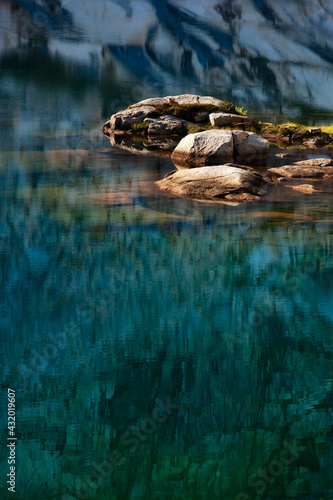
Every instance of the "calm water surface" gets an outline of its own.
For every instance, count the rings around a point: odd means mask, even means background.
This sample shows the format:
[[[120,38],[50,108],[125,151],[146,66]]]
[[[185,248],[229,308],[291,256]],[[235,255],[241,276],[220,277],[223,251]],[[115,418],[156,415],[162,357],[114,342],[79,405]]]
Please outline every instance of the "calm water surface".
[[[333,499],[332,370],[333,297],[333,227],[332,184],[317,183],[326,192],[310,195],[295,193],[237,207],[206,204],[169,197],[155,189],[154,182],[174,168],[169,156],[132,154],[112,147],[99,128],[136,84],[128,78],[113,80],[105,65],[96,74],[94,63],[87,69],[74,54],[72,65],[61,58],[50,58],[39,44],[4,53],[0,63],[0,202],[1,310],[2,422],[1,443],[7,442],[6,397],[8,387],[17,390],[16,497],[29,500],[46,499],[150,500],[157,499]],[[8,448],[1,446],[2,498],[13,498],[3,480],[8,471]],[[162,90],[173,94],[172,82]],[[178,91],[187,92],[186,79]],[[210,93],[207,86],[200,93]]]

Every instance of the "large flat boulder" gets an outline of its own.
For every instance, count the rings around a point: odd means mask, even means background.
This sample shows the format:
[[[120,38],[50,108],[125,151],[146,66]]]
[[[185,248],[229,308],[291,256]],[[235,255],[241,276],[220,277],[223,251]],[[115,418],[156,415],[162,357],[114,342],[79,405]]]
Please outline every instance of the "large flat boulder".
[[[295,164],[286,165],[276,168],[271,168],[267,171],[271,174],[275,174],[279,177],[291,178],[295,179],[302,178],[310,178],[317,179],[328,178],[333,177],[333,160],[328,158],[315,158],[313,159],[305,160],[293,163]]]
[[[298,166],[309,167],[326,167],[333,166],[333,159],[329,158],[312,158],[307,160],[303,160],[293,163]]]
[[[193,104],[208,105],[212,105],[217,107],[224,104],[224,101],[215,98],[210,96],[203,96],[192,94],[181,94],[183,95],[170,96],[155,98],[151,98],[143,100],[137,103],[130,106],[130,110],[132,108],[144,106],[159,106],[169,102],[176,102],[180,105]]]
[[[268,192],[269,188],[269,183],[257,172],[253,168],[230,164],[207,167],[196,168],[174,171],[169,174],[163,179],[156,183],[161,189],[180,197],[192,198],[199,200],[211,200],[218,201],[225,200],[239,203],[241,202],[254,200]]]
[[[211,165],[217,165],[232,161],[233,159],[233,135],[231,131],[227,130],[209,130],[206,131],[188,135],[182,139],[172,154],[172,160],[177,165],[188,167],[201,167]]]

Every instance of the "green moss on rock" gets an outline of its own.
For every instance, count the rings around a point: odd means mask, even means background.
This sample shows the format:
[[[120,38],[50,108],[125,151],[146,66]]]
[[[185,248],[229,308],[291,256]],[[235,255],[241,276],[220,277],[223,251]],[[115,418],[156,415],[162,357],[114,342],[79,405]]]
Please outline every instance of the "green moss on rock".
[[[205,112],[209,113],[218,112],[222,112],[235,114],[243,116],[246,116],[247,112],[243,110],[243,108],[236,107],[233,103],[226,101],[221,105],[217,106],[210,104],[178,104],[177,101],[169,101],[159,105],[154,106],[156,110],[159,115],[172,115],[178,118],[193,122],[195,117],[198,113]]]
[[[134,133],[145,132],[148,130],[149,124],[150,123],[144,122],[139,122],[141,123],[136,123],[131,125],[131,129]]]

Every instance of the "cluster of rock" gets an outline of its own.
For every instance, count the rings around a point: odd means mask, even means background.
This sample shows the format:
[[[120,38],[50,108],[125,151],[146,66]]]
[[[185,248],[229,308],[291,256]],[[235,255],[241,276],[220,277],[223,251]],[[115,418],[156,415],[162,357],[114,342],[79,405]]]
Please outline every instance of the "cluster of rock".
[[[137,133],[141,130],[135,126],[142,123],[147,124],[147,128],[140,131],[145,131],[149,135],[184,135],[186,132],[184,126],[184,121],[172,115],[165,115],[159,116],[156,108],[152,106],[142,106],[122,111],[112,116],[109,122],[106,122],[103,127],[103,132],[107,134],[114,133]]]
[[[264,178],[260,173],[246,165],[260,162],[265,163],[269,145],[268,141],[254,133],[235,130],[209,130],[188,135],[182,139],[174,150],[171,157],[178,170],[169,174],[162,180],[157,183],[160,188],[177,196],[195,198],[193,199],[233,202],[241,202],[254,200],[267,193],[269,189],[269,180]]]
[[[296,145],[304,145],[310,148],[318,148],[326,146],[333,143],[333,135],[323,132],[320,127],[312,128],[308,128],[300,126],[290,125],[275,126],[269,123],[267,124],[262,124],[262,135],[270,141],[285,142]]]
[[[132,105],[127,109],[114,114],[103,126],[103,133],[109,136],[112,134],[132,134],[143,133],[149,135],[186,135],[190,125],[205,124],[212,127],[239,126],[247,127],[248,126],[257,125],[255,121],[241,115],[222,111],[226,106],[226,102],[209,96],[201,96],[189,94],[174,96],[169,96],[161,98],[152,98],[144,100]]]
[[[256,122],[238,114],[221,111],[226,103],[211,96],[186,95],[147,99],[113,115],[110,120],[103,125],[103,132],[110,137],[111,143],[133,151],[126,141],[130,141],[131,136],[141,131],[145,138],[140,146],[144,152],[155,146],[160,153],[172,150],[171,158],[178,170],[171,172],[163,179],[157,182],[159,188],[177,196],[195,199],[237,204],[241,202],[255,200],[267,194],[278,181],[292,179],[325,179],[333,176],[333,160],[322,158],[293,163],[276,168],[269,168],[266,175],[260,173],[249,165],[265,166],[269,147],[269,141],[256,133],[238,129],[243,126],[255,125]],[[306,193],[311,193],[316,190],[308,184],[285,186]],[[210,129],[188,134],[191,124],[208,124]],[[313,137],[321,129],[314,129],[307,132]],[[301,135],[297,136],[297,130],[293,129],[294,140],[300,139]]]

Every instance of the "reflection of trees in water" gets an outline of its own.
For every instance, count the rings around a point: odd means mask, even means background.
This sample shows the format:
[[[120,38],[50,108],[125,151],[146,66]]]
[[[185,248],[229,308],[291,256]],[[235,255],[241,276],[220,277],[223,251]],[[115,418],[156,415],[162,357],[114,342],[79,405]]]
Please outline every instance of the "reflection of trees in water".
[[[130,456],[125,465],[114,472],[113,486],[120,496],[147,487],[147,498],[157,491],[174,492],[177,484],[185,484],[186,495],[207,491],[211,494],[236,495],[244,489],[247,478],[259,468],[264,467],[285,440],[300,438],[307,449],[293,468],[289,467],[284,478],[269,486],[271,492],[287,491],[300,476],[296,465],[305,467],[304,480],[310,477],[317,462],[322,465],[313,488],[327,487],[330,445],[321,445],[332,423],[329,414],[332,317],[329,309],[324,307],[328,300],[327,288],[323,286],[332,264],[330,238],[311,227],[296,228],[249,222],[242,218],[242,212],[225,210],[223,217],[210,208],[200,210],[203,222],[176,228],[152,224],[146,227],[134,209],[119,207],[108,212],[111,219],[94,232],[88,220],[96,221],[98,209],[66,202],[66,190],[51,198],[37,185],[22,191],[18,182],[9,199],[2,200],[1,223],[9,245],[1,255],[5,297],[11,307],[2,348],[2,357],[9,368],[7,378],[13,386],[22,387],[21,406],[23,457],[32,453],[32,462],[26,461],[25,475],[30,476],[32,464],[45,463],[33,475],[34,481],[48,482],[48,491],[59,491],[61,479],[72,486],[74,477],[91,471],[77,456],[77,451],[99,464],[113,448],[118,448],[122,432],[153,412],[155,398],[168,396],[180,406],[179,410]],[[109,487],[106,480],[95,498],[107,498]],[[29,440],[36,435],[39,440],[34,446]],[[68,186],[71,178],[66,174],[63,181]]]
[[[327,497],[330,474],[332,407],[332,310],[329,294],[332,277],[331,233],[307,222],[303,227],[253,220],[243,209],[214,208],[138,193],[131,202],[107,207],[89,204],[83,196],[98,192],[98,187],[125,184],[151,164],[125,157],[107,164],[91,151],[78,160],[73,152],[46,151],[53,148],[76,149],[78,140],[73,131],[73,121],[79,135],[93,107],[96,121],[135,99],[131,83],[127,87],[117,72],[120,61],[129,69],[141,53],[145,71],[152,67],[155,80],[145,79],[145,90],[162,94],[167,76],[187,87],[184,71],[199,83],[215,77],[231,95],[234,87],[242,84],[247,100],[253,97],[252,89],[268,79],[264,94],[289,97],[288,78],[276,79],[276,68],[268,60],[235,51],[236,32],[215,31],[175,8],[157,3],[159,22],[176,43],[173,55],[160,56],[153,26],[145,47],[105,47],[104,56],[86,65],[55,56],[46,48],[57,32],[47,28],[22,42],[22,51],[3,54],[1,61],[1,118],[7,122],[1,149],[26,150],[13,154],[1,153],[1,228],[0,251],[3,288],[1,294],[1,356],[6,384],[18,389],[20,405],[20,479],[25,498],[45,498],[72,490],[75,478],[90,473],[93,460],[101,464],[111,450],[120,448],[121,433],[153,412],[155,398],[168,396],[181,407],[114,472],[111,485],[106,479],[95,493],[95,498],[109,498],[114,490],[121,498],[191,497],[234,498],[245,489],[248,478],[260,468],[265,468],[286,440],[300,439],[306,450],[266,491],[282,498],[302,490],[302,480],[315,496]],[[283,209],[330,219],[331,207],[284,205]],[[72,133],[59,137],[54,147],[54,133],[65,118]],[[236,23],[238,11],[221,9],[222,18]],[[50,141],[41,134],[30,135],[29,125],[38,120],[37,132],[50,132]],[[64,30],[80,39],[72,22]],[[289,75],[291,65],[278,65],[282,75]],[[18,10],[23,19],[32,19],[33,12]],[[222,47],[220,51],[211,51],[212,39]],[[269,10],[271,22],[279,18]]]
[[[41,43],[46,36],[51,36],[52,32],[56,32],[60,30],[64,34],[68,30],[68,35],[73,28],[71,14],[62,5],[61,0],[51,0],[27,1],[16,0],[6,3],[5,1],[1,6],[4,15],[9,16],[12,25],[11,28],[12,32],[11,35],[12,43],[25,44]]]

